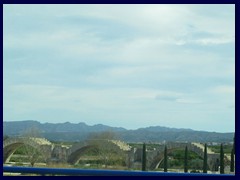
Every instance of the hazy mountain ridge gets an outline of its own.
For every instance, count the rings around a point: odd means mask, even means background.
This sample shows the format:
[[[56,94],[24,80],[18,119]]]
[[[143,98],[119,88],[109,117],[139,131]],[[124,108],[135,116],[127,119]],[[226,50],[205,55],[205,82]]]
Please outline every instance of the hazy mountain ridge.
[[[152,126],[144,128],[140,128],[135,130],[129,130],[119,127],[112,127],[100,124],[90,126],[82,122],[76,124],[68,122],[62,123],[41,123],[37,121],[28,120],[26,121],[21,121],[3,122],[3,131],[4,135],[17,136],[25,133],[29,128],[33,127],[40,130],[42,132],[42,136],[50,140],[55,141],[80,141],[84,140],[92,133],[96,133],[106,131],[111,131],[116,133],[119,138],[127,142],[160,142],[165,140],[168,141],[187,141],[210,142],[231,142],[235,133],[222,133],[202,131],[196,131],[191,129],[175,128],[171,128],[159,126]]]

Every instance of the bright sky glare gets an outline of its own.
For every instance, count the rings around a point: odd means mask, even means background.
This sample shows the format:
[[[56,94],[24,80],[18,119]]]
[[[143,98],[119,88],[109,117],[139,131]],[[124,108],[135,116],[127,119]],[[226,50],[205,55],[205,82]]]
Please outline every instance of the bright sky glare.
[[[68,121],[74,123],[84,122],[90,125],[99,124],[123,127],[129,129],[151,126],[160,126],[222,132],[235,132],[235,6],[227,4],[219,5],[96,5],[20,5],[4,4],[3,9],[3,53],[3,121],[32,120],[55,123]]]

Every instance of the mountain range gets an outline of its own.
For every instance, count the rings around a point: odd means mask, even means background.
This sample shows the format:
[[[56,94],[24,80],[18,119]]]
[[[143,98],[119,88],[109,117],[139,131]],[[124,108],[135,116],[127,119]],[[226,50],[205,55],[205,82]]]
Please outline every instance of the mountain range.
[[[3,122],[3,134],[9,136],[19,136],[27,132],[30,128],[34,128],[40,133],[42,137],[46,138],[51,141],[82,141],[88,138],[90,134],[103,132],[107,131],[114,132],[118,138],[126,142],[156,142],[169,141],[208,142],[232,142],[233,140],[234,132],[228,133],[224,133],[201,131],[197,131],[190,129],[183,129],[173,128],[158,126],[152,126],[144,128],[140,128],[135,130],[129,130],[119,127],[113,127],[100,124],[95,125],[91,126],[84,123],[83,122],[76,124],[68,122],[62,123],[41,123],[37,121],[31,120],[26,120],[24,121],[7,121]]]

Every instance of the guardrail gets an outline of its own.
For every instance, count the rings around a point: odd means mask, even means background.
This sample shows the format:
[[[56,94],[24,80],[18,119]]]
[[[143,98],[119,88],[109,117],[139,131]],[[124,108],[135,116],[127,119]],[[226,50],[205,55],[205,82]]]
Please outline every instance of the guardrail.
[[[180,173],[164,172],[144,171],[114,170],[109,170],[89,169],[76,169],[56,168],[49,168],[29,167],[19,167],[15,166],[13,167],[7,166],[3,166],[3,172],[18,173],[32,174],[47,175],[64,175],[77,176],[81,175],[96,176],[235,176],[232,174],[216,174],[196,173]]]

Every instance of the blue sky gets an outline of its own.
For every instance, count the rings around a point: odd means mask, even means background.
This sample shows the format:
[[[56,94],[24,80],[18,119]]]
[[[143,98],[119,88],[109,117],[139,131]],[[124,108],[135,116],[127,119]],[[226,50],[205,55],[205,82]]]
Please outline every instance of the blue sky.
[[[3,86],[3,121],[33,120],[56,123],[68,121],[74,123],[84,122],[90,125],[101,124],[123,127],[129,129],[150,126],[163,126],[222,132],[230,132],[235,131],[235,5],[229,5],[18,5],[4,4],[3,9]]]

